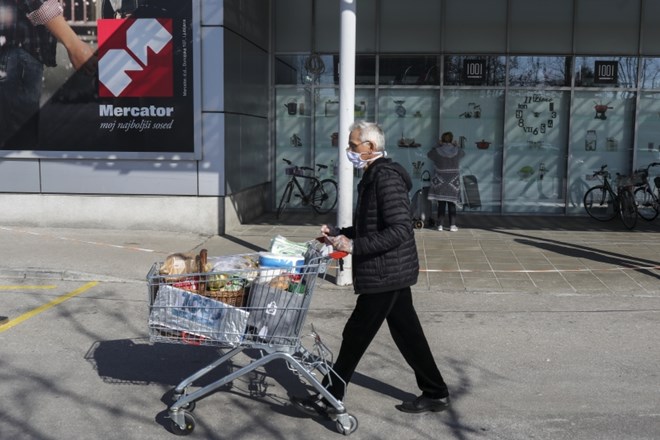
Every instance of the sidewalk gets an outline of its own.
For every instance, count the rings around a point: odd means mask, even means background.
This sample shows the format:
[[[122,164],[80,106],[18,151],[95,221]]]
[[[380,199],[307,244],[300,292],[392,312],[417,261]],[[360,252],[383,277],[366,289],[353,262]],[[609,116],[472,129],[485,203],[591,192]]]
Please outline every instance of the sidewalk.
[[[458,233],[416,230],[422,272],[413,297],[427,337],[452,394],[452,409],[438,414],[409,415],[398,412],[393,406],[417,392],[413,376],[384,327],[359,366],[345,401],[349,411],[360,421],[352,439],[551,439],[654,439],[660,437],[660,377],[657,373],[660,356],[656,346],[660,317],[660,222],[642,223],[635,231],[627,231],[617,221],[601,224],[585,218],[460,216]],[[265,250],[274,234],[301,241],[317,236],[322,218],[286,217],[279,226],[267,218],[236,228],[223,237],[144,231],[41,229],[0,226],[0,247],[4,256],[0,269],[1,315],[8,315],[10,322],[0,326],[0,393],[5,404],[0,407],[0,438],[52,440],[77,437],[142,440],[172,438],[166,416],[172,388],[191,373],[217,359],[217,351],[205,347],[148,343],[145,276],[150,266],[173,252],[207,250],[212,256]],[[301,416],[288,404],[288,395],[304,392],[306,386],[281,363],[271,363],[250,377],[237,378],[230,386],[199,401],[194,412],[197,424],[191,439],[278,439],[341,438],[333,423]],[[336,355],[343,325],[350,314],[355,298],[350,287],[335,286],[329,278],[318,283],[307,322],[313,325]],[[229,373],[226,367],[199,381],[201,386]],[[16,317],[34,313],[18,324]],[[236,362],[250,362],[249,353]]]
[[[629,232],[617,221],[602,223],[583,217],[473,216],[459,216],[459,231],[455,232],[420,229],[415,231],[420,256],[421,272],[418,288],[473,292],[477,291],[573,294],[637,293],[660,296],[659,270],[660,266],[660,221],[650,223],[641,221],[635,230]],[[318,225],[274,225],[274,219],[267,217],[260,224],[244,225],[229,233],[232,237],[267,248],[269,237],[280,234],[293,239],[306,240],[318,232]]]

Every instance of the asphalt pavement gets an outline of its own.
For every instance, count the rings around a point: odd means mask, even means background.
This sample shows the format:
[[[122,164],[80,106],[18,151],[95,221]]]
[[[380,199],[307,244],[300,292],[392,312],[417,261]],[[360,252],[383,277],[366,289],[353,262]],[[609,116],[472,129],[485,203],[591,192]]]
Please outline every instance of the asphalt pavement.
[[[351,439],[660,439],[660,353],[657,342],[660,326],[660,220],[641,224],[631,232],[615,221],[601,224],[585,218],[492,216],[460,216],[458,232],[416,230],[421,265],[420,280],[414,288],[414,301],[438,364],[451,390],[452,406],[446,412],[414,415],[397,412],[395,405],[418,394],[413,374],[397,351],[385,325],[359,365],[344,405],[360,424]],[[217,348],[149,342],[146,272],[171,253],[208,249],[210,256],[257,252],[266,249],[277,234],[299,242],[316,237],[319,224],[328,219],[292,215],[280,221],[267,217],[216,236],[166,232],[89,229],[42,229],[0,224],[0,315],[9,317],[0,327],[0,438],[49,440],[77,438],[134,439],[173,439],[167,414],[174,385],[221,356]],[[280,439],[341,438],[333,422],[300,414],[289,403],[288,395],[306,393],[310,388],[283,363],[275,360],[198,401],[194,410],[195,428],[189,438],[212,439]],[[343,326],[356,300],[351,288],[334,284],[334,265],[325,279],[318,281],[307,320],[336,354]],[[249,350],[191,385],[189,392],[209,384],[261,355]]]

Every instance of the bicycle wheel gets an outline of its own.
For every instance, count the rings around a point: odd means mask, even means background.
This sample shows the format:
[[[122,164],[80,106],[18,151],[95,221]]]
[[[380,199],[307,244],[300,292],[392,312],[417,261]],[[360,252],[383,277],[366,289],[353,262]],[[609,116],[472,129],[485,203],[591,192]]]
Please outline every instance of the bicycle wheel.
[[[311,205],[316,212],[320,214],[325,214],[331,211],[335,206],[337,202],[337,183],[331,179],[327,179],[320,181],[311,194]]]
[[[277,211],[277,218],[279,219],[287,204],[289,203],[293,189],[293,183],[289,182],[285,188]]]
[[[621,189],[618,196],[619,198],[620,213],[620,217],[627,229],[633,229],[636,224],[637,220],[637,208],[635,202],[634,196],[631,190],[627,189]]]
[[[639,216],[645,220],[650,221],[654,220],[659,214],[655,201],[654,195],[649,192],[648,188],[644,187],[640,187],[635,190],[634,195],[635,200]]]
[[[608,221],[613,219],[617,214],[616,201],[614,198],[612,193],[603,185],[599,185],[589,189],[585,194],[583,200],[584,207],[589,216],[599,221]]]

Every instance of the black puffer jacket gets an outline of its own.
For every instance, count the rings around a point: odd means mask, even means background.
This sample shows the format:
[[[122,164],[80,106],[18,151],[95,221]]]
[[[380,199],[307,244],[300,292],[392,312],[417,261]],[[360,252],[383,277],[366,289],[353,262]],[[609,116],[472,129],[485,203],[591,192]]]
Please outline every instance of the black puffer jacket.
[[[410,211],[408,194],[412,186],[411,178],[402,166],[385,157],[373,162],[367,169],[358,186],[358,197],[353,226],[342,229],[341,233],[354,240],[353,253],[353,282],[356,294],[378,293],[400,289],[414,285],[418,281],[419,265]]]

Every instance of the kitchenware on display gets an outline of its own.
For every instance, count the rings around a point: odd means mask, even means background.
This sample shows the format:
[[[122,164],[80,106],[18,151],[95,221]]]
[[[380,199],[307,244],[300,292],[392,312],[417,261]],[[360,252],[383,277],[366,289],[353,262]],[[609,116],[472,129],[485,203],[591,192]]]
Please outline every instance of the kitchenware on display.
[[[413,177],[416,178],[421,178],[422,170],[424,163],[423,161],[414,161],[416,162],[412,162],[413,173]]]
[[[594,107],[596,114],[594,118],[603,120],[607,119],[606,115],[605,114],[608,109],[612,109],[614,108],[608,105],[611,103],[604,104],[594,101],[596,105]]]
[[[331,146],[336,147],[338,146],[338,132],[333,132],[331,135]]]
[[[287,109],[287,111],[289,115],[296,115],[298,112],[298,106],[297,102],[295,98],[292,98],[284,105]]]
[[[523,166],[518,172],[519,177],[520,176],[521,180],[525,180],[529,178],[533,175],[535,171],[533,167],[532,167],[528,165],[527,166]]]
[[[354,105],[354,117],[358,117],[363,118],[366,114],[366,102],[364,101],[360,101],[360,103]]]
[[[301,147],[302,145],[302,141],[301,139],[297,134],[293,134],[290,138],[290,142],[291,146],[296,147]]]
[[[585,139],[585,151],[595,151],[597,146],[597,138],[596,131],[594,130],[588,130]]]
[[[465,148],[466,142],[467,142],[467,138],[464,136],[460,136],[459,141],[459,147],[461,148]]]
[[[334,116],[338,115],[339,111],[339,101],[337,100],[327,100],[325,103],[325,116]]]
[[[491,143],[492,142],[486,141],[483,139],[480,141],[475,142],[476,145],[478,149],[488,149]]]
[[[614,152],[618,150],[618,140],[614,138],[610,137],[609,136],[606,140],[606,151]]]
[[[544,163],[542,161],[539,165],[539,170],[538,168],[539,176],[539,180],[543,180],[544,175],[547,171],[547,170]]]
[[[405,100],[394,100],[395,105],[396,103],[395,112],[398,117],[405,117],[406,113],[406,109],[403,105],[405,102]]]
[[[421,146],[421,144],[417,143],[414,138],[405,138],[402,132],[402,136],[397,143],[398,146],[402,148],[416,148]]]

